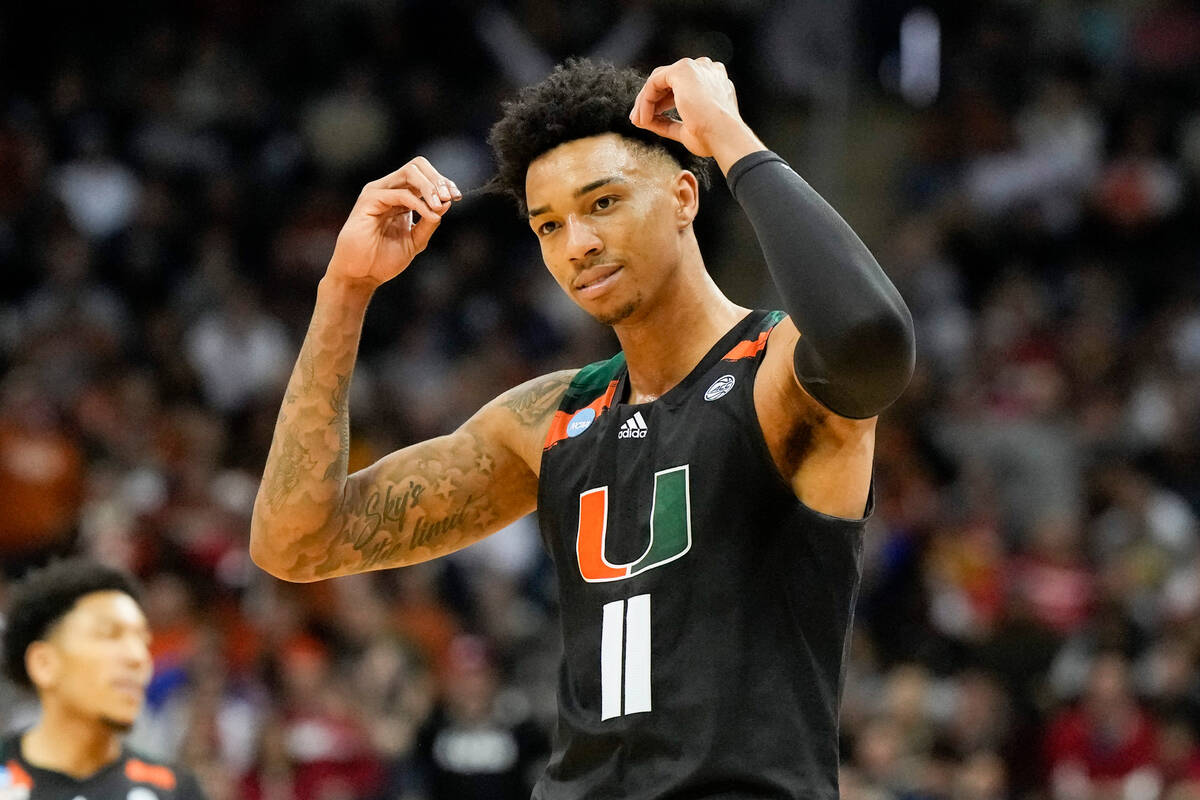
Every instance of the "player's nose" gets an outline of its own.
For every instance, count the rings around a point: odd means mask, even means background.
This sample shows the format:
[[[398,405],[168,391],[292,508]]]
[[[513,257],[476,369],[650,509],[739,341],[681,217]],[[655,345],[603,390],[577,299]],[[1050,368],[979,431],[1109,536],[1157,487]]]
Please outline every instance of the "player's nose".
[[[586,222],[571,214],[564,223],[566,236],[566,254],[573,261],[580,261],[591,257],[603,251],[603,241],[597,234],[594,228]]]
[[[152,657],[149,646],[144,638],[136,635],[132,635],[124,637],[121,655],[128,665],[139,670],[150,670],[152,666]]]

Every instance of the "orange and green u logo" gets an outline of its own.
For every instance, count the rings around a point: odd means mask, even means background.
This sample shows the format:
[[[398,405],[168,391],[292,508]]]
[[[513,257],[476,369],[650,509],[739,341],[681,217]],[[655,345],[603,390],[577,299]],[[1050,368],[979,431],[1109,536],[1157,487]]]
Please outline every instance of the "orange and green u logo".
[[[599,582],[621,580],[677,559],[689,551],[691,543],[689,465],[683,465],[656,472],[655,477],[649,544],[640,559],[624,564],[612,564],[605,556],[608,509],[608,486],[581,492],[577,538],[577,557],[582,577],[589,582]]]

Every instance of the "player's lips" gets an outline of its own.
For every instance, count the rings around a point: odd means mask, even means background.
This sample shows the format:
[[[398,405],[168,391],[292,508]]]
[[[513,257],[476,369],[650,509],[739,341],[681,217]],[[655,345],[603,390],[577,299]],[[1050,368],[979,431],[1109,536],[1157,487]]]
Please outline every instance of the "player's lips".
[[[604,264],[586,268],[574,280],[573,287],[578,294],[585,297],[593,297],[604,293],[615,281],[622,268],[621,264]]]
[[[144,696],[145,690],[145,686],[144,682],[136,679],[116,679],[111,684],[114,688],[123,693],[135,696],[140,699]]]

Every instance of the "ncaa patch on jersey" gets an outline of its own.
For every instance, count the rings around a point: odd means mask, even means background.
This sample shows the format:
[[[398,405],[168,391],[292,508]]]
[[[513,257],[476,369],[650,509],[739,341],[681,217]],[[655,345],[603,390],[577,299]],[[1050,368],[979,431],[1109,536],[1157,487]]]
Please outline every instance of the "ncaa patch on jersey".
[[[590,427],[596,418],[596,413],[594,409],[590,408],[584,408],[576,413],[567,424],[566,431],[568,437],[573,438],[581,434]]]
[[[704,395],[705,401],[712,401],[720,398],[727,394],[733,387],[735,383],[735,379],[733,375],[726,374],[717,379],[707,390]]]

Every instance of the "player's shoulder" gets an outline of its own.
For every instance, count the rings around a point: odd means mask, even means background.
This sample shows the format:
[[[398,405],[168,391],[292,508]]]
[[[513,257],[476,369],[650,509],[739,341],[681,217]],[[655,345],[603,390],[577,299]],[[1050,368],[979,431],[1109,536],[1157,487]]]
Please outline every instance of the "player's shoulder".
[[[614,389],[625,366],[625,357],[623,352],[619,352],[608,359],[591,363],[577,370],[561,398],[560,409],[569,413],[592,402],[595,398]]]
[[[542,449],[549,431],[563,410],[573,405],[586,405],[597,392],[596,387],[606,386],[624,365],[623,354],[579,368],[570,368],[544,374],[511,388],[487,404],[468,424],[475,433],[487,439],[502,442],[525,461],[536,474],[539,470]]]
[[[551,414],[579,371],[578,369],[566,369],[544,374],[526,381],[506,391],[496,398],[490,405],[507,411],[517,423],[528,425],[535,424]]]
[[[567,369],[541,375],[507,390],[489,402],[462,427],[482,440],[500,445],[519,455],[536,474],[540,451],[540,443],[562,399],[578,370]]]
[[[196,778],[189,770],[169,760],[156,758],[138,750],[126,747],[123,753],[122,771],[125,779],[135,785],[133,789],[142,788],[146,790],[138,795],[141,800],[154,800],[154,798],[171,798],[175,800],[203,800],[204,796]],[[134,797],[132,789],[129,797]]]

